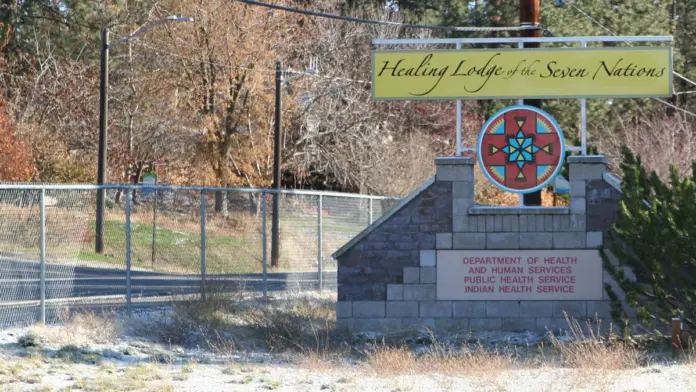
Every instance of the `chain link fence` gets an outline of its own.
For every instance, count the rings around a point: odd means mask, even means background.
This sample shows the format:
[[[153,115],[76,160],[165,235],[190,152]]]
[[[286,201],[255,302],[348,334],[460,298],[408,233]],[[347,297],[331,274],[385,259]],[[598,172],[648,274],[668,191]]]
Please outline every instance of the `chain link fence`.
[[[325,289],[335,290],[337,264],[330,255],[397,203],[399,199],[348,194],[305,191],[279,191],[255,189],[151,186],[105,186],[105,209],[102,227],[103,251],[97,252],[96,197],[99,187],[91,185],[0,185],[0,326],[30,324],[39,321],[52,323],[61,307],[96,303],[130,307],[137,303],[165,301],[198,292],[205,283],[237,290],[241,288],[266,296],[270,292]]]

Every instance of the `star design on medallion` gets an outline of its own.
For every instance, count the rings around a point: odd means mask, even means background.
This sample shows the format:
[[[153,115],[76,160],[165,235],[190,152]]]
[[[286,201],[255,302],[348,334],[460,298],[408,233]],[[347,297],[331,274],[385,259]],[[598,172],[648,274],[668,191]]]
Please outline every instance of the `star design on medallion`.
[[[515,136],[508,138],[508,144],[502,148],[502,152],[508,155],[508,162],[517,164],[517,165],[521,170],[526,163],[533,163],[535,160],[535,153],[541,149],[534,144],[535,139],[533,135],[525,135],[522,130],[519,130]]]
[[[516,165],[519,169],[515,179],[518,181],[527,181],[523,169],[526,164],[536,164],[536,152],[543,151],[551,155],[552,149],[551,144],[541,147],[535,144],[536,140],[536,135],[532,134],[525,134],[523,128],[528,117],[516,117],[514,119],[518,129],[515,135],[507,137],[507,143],[502,147],[497,147],[493,145],[489,145],[489,155],[501,152],[507,155],[507,163],[511,165]]]

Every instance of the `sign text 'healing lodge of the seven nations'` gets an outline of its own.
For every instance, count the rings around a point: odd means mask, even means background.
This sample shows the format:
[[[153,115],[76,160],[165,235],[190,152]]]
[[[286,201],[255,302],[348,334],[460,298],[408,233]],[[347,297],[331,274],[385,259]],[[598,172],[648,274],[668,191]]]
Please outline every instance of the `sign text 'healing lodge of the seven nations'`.
[[[672,96],[672,47],[603,48],[569,48],[446,50],[374,51],[372,60],[373,74],[373,97],[378,100],[451,99],[554,98],[645,97]]]
[[[598,250],[531,250],[527,251],[515,250],[506,251],[500,250],[472,251],[464,250],[437,251],[437,300],[601,300],[603,293],[603,275],[601,258]]]

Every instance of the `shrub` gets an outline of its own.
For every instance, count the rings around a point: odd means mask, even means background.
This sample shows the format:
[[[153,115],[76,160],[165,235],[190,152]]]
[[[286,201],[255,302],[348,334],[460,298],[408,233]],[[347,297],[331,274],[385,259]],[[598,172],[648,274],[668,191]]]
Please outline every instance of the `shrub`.
[[[636,157],[629,149],[624,147],[622,152],[623,160],[621,167],[624,173],[622,184],[623,197],[620,204],[617,220],[609,232],[611,250],[618,259],[618,267],[612,263],[606,250],[601,250],[605,268],[618,283],[625,293],[628,304],[638,309],[638,315],[642,323],[667,325],[669,319],[683,312],[684,322],[692,327],[696,326],[696,161],[692,165],[691,175],[681,176],[675,166],[671,167],[668,183],[664,182],[654,171],[649,174],[643,165],[640,157]],[[622,316],[622,305],[613,291],[607,286],[608,293],[612,299],[615,319]],[[630,278],[621,267],[629,267],[635,275],[635,280]]]
[[[34,331],[29,331],[24,335],[20,336],[18,339],[18,343],[21,347],[25,348],[34,347],[40,347],[42,342],[40,336]]]

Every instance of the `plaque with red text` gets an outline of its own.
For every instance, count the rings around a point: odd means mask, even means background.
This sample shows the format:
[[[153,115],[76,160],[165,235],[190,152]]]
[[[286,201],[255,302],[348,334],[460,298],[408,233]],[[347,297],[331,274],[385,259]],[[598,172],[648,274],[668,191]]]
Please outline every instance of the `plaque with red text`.
[[[601,257],[598,250],[556,249],[558,250],[443,250],[437,251],[437,300],[601,300],[603,296],[603,273]]]

